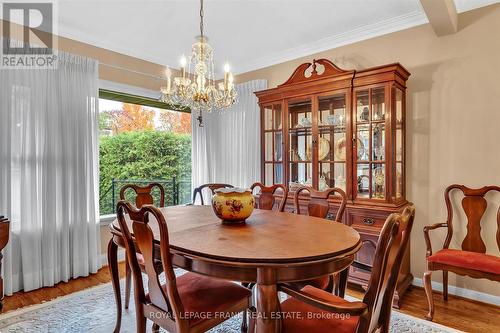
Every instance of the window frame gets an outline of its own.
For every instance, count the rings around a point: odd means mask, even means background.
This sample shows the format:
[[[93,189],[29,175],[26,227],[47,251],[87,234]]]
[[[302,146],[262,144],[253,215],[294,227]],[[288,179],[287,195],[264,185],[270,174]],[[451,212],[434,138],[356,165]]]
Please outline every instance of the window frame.
[[[135,104],[145,106],[158,108],[166,110],[173,111],[188,113],[191,113],[191,108],[179,105],[174,105],[162,102],[157,99],[151,97],[145,96],[119,91],[112,89],[103,88],[99,88],[99,99],[104,99],[116,101],[120,102],[125,103]],[[105,214],[103,215],[99,215],[100,226],[106,226],[113,222],[116,218],[116,214]]]

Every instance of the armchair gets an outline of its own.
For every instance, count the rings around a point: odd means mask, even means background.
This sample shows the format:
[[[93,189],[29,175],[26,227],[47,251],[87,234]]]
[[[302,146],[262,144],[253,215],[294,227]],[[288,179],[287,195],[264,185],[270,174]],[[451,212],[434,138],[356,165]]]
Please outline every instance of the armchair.
[[[443,271],[443,297],[446,302],[448,298],[448,272],[475,278],[484,278],[500,282],[500,257],[486,254],[486,246],[481,237],[481,221],[487,207],[486,194],[491,191],[500,192],[500,186],[488,186],[478,189],[469,188],[463,185],[454,184],[447,188],[444,193],[447,210],[447,223],[438,223],[424,227],[423,231],[427,249],[426,253],[427,269],[423,276],[425,290],[429,306],[429,311],[425,318],[433,321],[434,309],[432,294],[431,276],[433,271],[439,270]],[[461,249],[449,249],[453,234],[453,210],[450,193],[455,190],[460,190],[463,194],[462,207],[467,219],[467,233],[461,245]],[[442,249],[433,253],[429,232],[441,228],[447,228],[447,234]],[[500,250],[500,207],[497,213],[497,244]]]

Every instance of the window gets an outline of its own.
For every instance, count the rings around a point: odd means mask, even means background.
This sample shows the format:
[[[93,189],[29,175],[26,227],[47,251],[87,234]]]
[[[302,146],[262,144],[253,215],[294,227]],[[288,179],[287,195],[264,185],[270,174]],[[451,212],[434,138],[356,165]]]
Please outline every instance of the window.
[[[115,93],[111,95],[102,93],[99,103],[100,189],[100,215],[114,214],[116,203],[119,199],[120,188],[127,183],[134,183],[138,185],[144,185],[154,181],[162,184],[165,189],[165,205],[183,204],[190,201],[191,187],[191,114],[184,111],[177,111],[151,106],[142,99],[131,99],[129,95],[122,95]],[[133,193],[127,193],[127,199],[133,200]],[[155,203],[158,202],[159,193],[154,193]]]

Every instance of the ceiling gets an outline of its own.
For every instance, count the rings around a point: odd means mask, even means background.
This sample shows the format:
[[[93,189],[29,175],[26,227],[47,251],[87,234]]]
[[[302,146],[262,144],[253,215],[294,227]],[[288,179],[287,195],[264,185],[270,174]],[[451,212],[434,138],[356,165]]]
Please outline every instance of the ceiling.
[[[216,67],[221,69],[224,62],[229,61],[235,74],[264,67],[342,45],[400,30],[429,22],[418,0],[212,0],[205,0],[205,30],[215,51]],[[199,0],[59,0],[58,11],[58,31],[59,35],[164,65],[177,67],[180,56],[189,53],[194,37],[199,34]],[[455,0],[457,11],[462,12],[500,1],[484,0]]]

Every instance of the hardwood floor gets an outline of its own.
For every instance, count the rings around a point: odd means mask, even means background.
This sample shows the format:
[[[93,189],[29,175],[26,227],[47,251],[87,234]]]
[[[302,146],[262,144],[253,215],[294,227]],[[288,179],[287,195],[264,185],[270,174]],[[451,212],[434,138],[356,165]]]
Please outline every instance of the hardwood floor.
[[[450,327],[467,332],[496,332],[500,326],[500,307],[449,295],[449,302],[444,302],[440,293],[434,292],[435,310],[435,317],[434,322]],[[112,281],[107,267],[103,267],[98,273],[85,278],[80,278],[72,280],[67,283],[60,283],[53,287],[45,288],[29,292],[18,292],[11,296],[5,296],[3,313],[27,306],[37,304],[81,290]],[[423,318],[427,312],[427,302],[423,288],[413,287],[405,294],[400,311],[418,318]],[[363,295],[362,291],[349,288],[347,294],[361,299]],[[124,264],[120,262],[120,276],[124,276]]]

